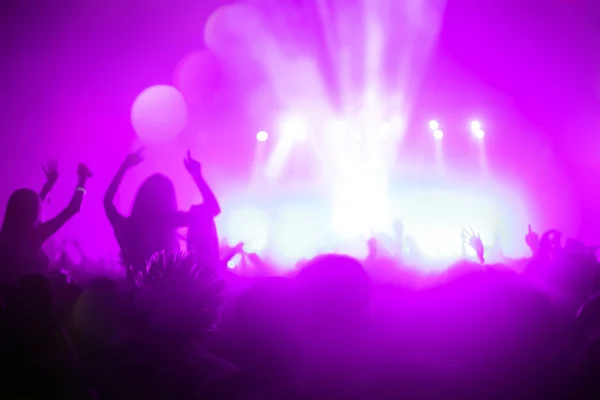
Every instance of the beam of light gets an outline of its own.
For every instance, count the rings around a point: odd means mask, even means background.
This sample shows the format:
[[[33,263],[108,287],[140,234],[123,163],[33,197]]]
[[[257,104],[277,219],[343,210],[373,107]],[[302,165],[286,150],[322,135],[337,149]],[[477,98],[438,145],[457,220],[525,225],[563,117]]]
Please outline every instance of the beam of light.
[[[295,142],[292,137],[288,136],[282,136],[284,137],[278,138],[275,146],[268,159],[267,164],[265,170],[265,174],[268,179],[273,180],[279,177],[284,166],[287,160],[289,154],[293,148],[295,144]]]
[[[348,4],[321,0],[299,6],[297,2],[270,2],[247,0],[248,7],[227,10],[210,18],[206,29],[208,46],[217,53],[228,50],[223,43],[232,43],[241,50],[237,59],[247,57],[246,62],[229,65],[241,77],[247,77],[247,64],[256,64],[266,79],[259,84],[269,87],[279,108],[272,113],[291,112],[296,117],[284,116],[276,132],[270,132],[269,142],[271,148],[264,174],[273,182],[282,186],[290,181],[283,176],[299,145],[318,156],[319,176],[312,184],[323,183],[318,189],[331,208],[333,225],[340,235],[359,237],[371,231],[385,229],[390,222],[388,193],[393,173],[398,164],[397,151],[405,133],[415,91],[421,72],[438,38],[445,4],[445,0],[384,0],[378,1],[362,0]],[[253,44],[239,36],[252,30]],[[243,15],[251,16],[249,25],[245,26]],[[256,20],[265,22],[257,28]]]
[[[265,168],[266,145],[267,145],[266,141],[268,140],[268,133],[265,131],[259,131],[256,135],[257,142],[255,147],[254,158],[252,168],[252,185],[258,185],[262,184]]]
[[[294,110],[310,119],[310,125],[322,127],[328,118],[352,115],[349,125],[361,132],[361,148],[347,155],[336,145],[323,146],[320,141],[318,152],[321,157],[324,173],[336,168],[339,172],[331,175],[335,186],[335,179],[346,179],[338,166],[352,158],[354,162],[370,164],[372,170],[389,175],[396,162],[395,148],[403,136],[411,103],[410,96],[414,90],[412,83],[418,80],[418,76],[438,36],[444,7],[444,1],[397,2],[387,0],[375,3],[365,1],[343,9],[335,2],[318,1],[315,10],[298,10],[290,3],[261,8],[262,3],[252,1],[248,3],[264,12],[264,19],[275,23],[265,25],[270,34],[265,37],[264,51],[252,54],[253,60],[262,65],[269,77],[272,88],[285,108]],[[267,173],[275,177],[286,163],[291,150],[306,135],[298,132],[296,144],[282,137],[278,138]],[[337,106],[329,95],[332,91],[331,78],[324,70],[331,67],[342,112],[334,110]],[[284,27],[278,17],[302,13],[303,29],[298,29],[293,18]],[[402,32],[398,32],[398,21],[404,21]],[[318,35],[310,29],[318,25],[320,30]],[[398,119],[401,123],[394,127],[392,120]],[[331,64],[325,67],[323,59]],[[314,49],[322,49],[323,53],[319,53]],[[386,123],[393,126],[387,129]],[[323,132],[314,132],[317,136]]]
[[[478,148],[478,154],[480,170],[482,175],[489,178],[488,158],[487,157],[485,142],[485,131],[483,130],[481,122],[477,120],[473,120],[470,124],[471,132],[474,139]]]
[[[489,177],[490,172],[489,171],[487,154],[486,149],[486,144],[484,139],[483,141],[483,136],[477,140],[478,154],[480,169],[481,172],[484,177]]]
[[[439,137],[438,139],[436,136],[435,145],[435,154],[436,170],[436,174],[437,172],[438,176],[443,175],[444,175],[445,171],[444,157],[443,146],[443,132]]]
[[[440,129],[440,125],[438,121],[436,120],[431,120],[428,125],[431,130],[434,131],[438,130]]]
[[[308,127],[306,121],[299,117],[286,115],[280,119],[277,138],[275,146],[268,160],[266,168],[266,174],[267,178],[273,180],[279,177],[291,151],[299,142],[304,142],[308,137]]]

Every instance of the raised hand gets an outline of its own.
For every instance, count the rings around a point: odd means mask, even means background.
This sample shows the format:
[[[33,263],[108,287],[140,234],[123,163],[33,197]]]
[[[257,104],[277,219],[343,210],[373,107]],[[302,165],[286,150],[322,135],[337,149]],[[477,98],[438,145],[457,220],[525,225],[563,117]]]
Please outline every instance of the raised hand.
[[[527,245],[528,245],[532,252],[536,252],[539,246],[539,240],[540,242],[539,234],[533,231],[532,230],[531,224],[529,224],[528,227],[528,232],[526,236],[525,237],[525,241]]]
[[[144,161],[142,155],[144,148],[142,147],[136,151],[128,155],[124,161],[123,164],[124,167],[129,168],[133,167],[138,165]]]
[[[464,243],[470,246],[476,253],[479,259],[483,262],[484,256],[484,247],[480,237],[479,233],[475,233],[472,227],[469,227],[469,230],[463,228],[463,239]]]
[[[544,233],[540,239],[540,248],[549,249],[561,247],[561,239],[562,235],[560,231],[553,229]]]
[[[57,181],[59,177],[58,166],[57,161],[53,160],[51,160],[47,162],[46,166],[42,167],[43,171],[46,176],[46,184],[51,187],[55,186],[54,185]]]
[[[85,164],[81,163],[79,163],[77,171],[78,176],[80,181],[84,181],[93,176],[92,172],[90,170]]]
[[[187,171],[193,176],[199,176],[202,174],[202,170],[201,163],[198,161],[192,158],[191,153],[188,149],[187,153],[187,157],[184,160],[184,164]]]

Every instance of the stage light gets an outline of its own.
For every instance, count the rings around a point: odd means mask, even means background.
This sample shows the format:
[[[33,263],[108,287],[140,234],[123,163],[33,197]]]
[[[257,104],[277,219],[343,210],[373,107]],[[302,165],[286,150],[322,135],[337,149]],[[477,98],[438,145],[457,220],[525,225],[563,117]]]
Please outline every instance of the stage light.
[[[281,126],[281,131],[282,135],[291,137],[298,141],[302,141],[306,140],[307,136],[307,127],[305,121],[301,119],[297,118],[288,118],[283,119]]]
[[[485,135],[485,132],[481,129],[480,129],[476,131],[475,130],[474,134],[476,138],[480,140],[484,139]]]
[[[440,140],[443,139],[444,135],[443,131],[439,129],[436,129],[433,133],[433,135],[436,140]]]
[[[232,259],[230,259],[227,263],[227,267],[230,269],[234,269],[241,263],[242,257],[240,254],[235,254]]]
[[[439,130],[440,125],[438,121],[434,120],[431,120],[429,123],[429,128],[433,131]]]
[[[261,142],[265,142],[268,138],[268,133],[265,131],[259,131],[256,135],[256,137],[257,141]]]
[[[471,130],[475,133],[476,133],[481,130],[481,123],[478,121],[475,120],[471,122]]]

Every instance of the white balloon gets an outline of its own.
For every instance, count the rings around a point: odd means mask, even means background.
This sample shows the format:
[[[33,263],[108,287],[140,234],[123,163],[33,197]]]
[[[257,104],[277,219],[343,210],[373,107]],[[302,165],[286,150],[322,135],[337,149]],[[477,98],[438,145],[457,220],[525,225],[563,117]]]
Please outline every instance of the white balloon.
[[[187,106],[183,97],[179,91],[172,86],[166,85],[157,85],[148,88],[141,92],[134,101],[131,111],[131,119],[133,127],[135,131],[142,141],[149,143],[164,143],[175,139],[185,127],[187,123]]]

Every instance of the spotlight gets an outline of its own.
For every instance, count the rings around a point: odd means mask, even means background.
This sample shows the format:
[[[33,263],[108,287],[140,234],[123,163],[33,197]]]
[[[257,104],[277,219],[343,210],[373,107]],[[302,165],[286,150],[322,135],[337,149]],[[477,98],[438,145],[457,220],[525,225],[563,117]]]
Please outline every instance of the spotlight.
[[[429,128],[433,131],[439,130],[440,124],[439,126],[439,122],[435,120],[431,120],[429,123]]]
[[[436,140],[440,140],[443,139],[444,135],[443,131],[439,129],[435,129],[437,130],[434,130],[433,135]]]
[[[478,130],[474,132],[475,137],[480,140],[484,139],[485,135],[485,133],[482,129],[478,129]]]
[[[257,141],[261,142],[265,142],[268,138],[268,133],[265,131],[259,131],[256,135],[256,137]]]
[[[481,123],[478,121],[475,120],[471,122],[471,130],[475,133],[481,130]]]

